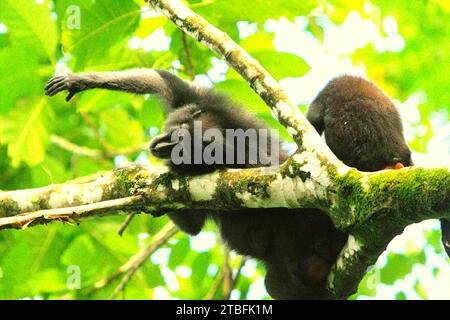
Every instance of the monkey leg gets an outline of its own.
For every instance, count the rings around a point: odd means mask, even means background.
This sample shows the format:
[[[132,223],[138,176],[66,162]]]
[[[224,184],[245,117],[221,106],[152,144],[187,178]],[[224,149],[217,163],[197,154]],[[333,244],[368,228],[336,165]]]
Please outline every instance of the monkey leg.
[[[200,232],[204,225],[206,218],[206,213],[192,210],[183,210],[185,211],[168,213],[167,214],[169,217],[178,228],[184,232],[190,235],[196,235]]]

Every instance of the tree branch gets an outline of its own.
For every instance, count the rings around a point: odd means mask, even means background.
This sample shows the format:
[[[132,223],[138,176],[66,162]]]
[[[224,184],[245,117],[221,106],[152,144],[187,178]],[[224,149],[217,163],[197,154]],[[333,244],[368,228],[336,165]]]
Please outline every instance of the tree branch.
[[[119,293],[123,291],[128,283],[129,283],[136,272],[150,256],[152,254],[168,240],[175,235],[179,231],[173,223],[169,222],[166,226],[163,227],[161,231],[157,234],[155,236],[149,244],[145,246],[125,264],[117,271],[121,274],[125,274],[123,278],[110,297],[111,300],[115,299]]]
[[[122,198],[78,206],[35,211],[35,212],[24,213],[17,215],[0,219],[0,229],[11,228],[19,228],[23,229],[33,224],[44,224],[56,220],[68,222],[77,221],[79,217],[91,215],[105,215],[112,212],[117,212],[121,210],[121,208],[126,209],[130,209],[142,200],[142,196],[132,196],[130,197]]]
[[[80,146],[73,143],[64,138],[57,135],[51,135],[50,137],[50,141],[56,146],[60,148],[81,156],[91,157],[96,158],[105,156],[103,155],[105,154],[101,151],[96,149],[92,149],[87,147]]]
[[[116,273],[109,277],[98,281],[94,283],[93,287],[85,291],[85,295],[89,295],[96,291],[103,289],[122,277],[123,277],[119,285],[115,289],[110,299],[115,299],[120,292],[123,291],[126,286],[133,277],[135,273],[152,254],[163,245],[179,231],[172,222],[169,222],[155,235],[149,243],[145,245],[123,265],[119,267]]]
[[[341,165],[341,163],[323,142],[318,134],[298,108],[292,105],[284,91],[274,78],[252,57],[226,34],[210,24],[203,18],[192,11],[179,0],[146,0],[152,7],[174,22],[177,27],[181,29],[184,33],[188,34],[220,56],[242,76],[256,93],[261,97],[270,108],[281,124],[286,127],[288,131],[293,137],[299,147],[299,151],[307,151],[311,153],[317,153],[317,157],[325,159],[329,165]]]

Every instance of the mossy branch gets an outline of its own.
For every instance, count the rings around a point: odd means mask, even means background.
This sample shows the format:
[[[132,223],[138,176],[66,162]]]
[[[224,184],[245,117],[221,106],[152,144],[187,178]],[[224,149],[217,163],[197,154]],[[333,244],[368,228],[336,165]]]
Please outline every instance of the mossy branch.
[[[0,229],[17,228],[22,229],[35,225],[58,221],[79,223],[86,218],[111,214],[144,212],[158,216],[168,211],[178,211],[186,208],[197,209],[233,210],[243,208],[267,208],[271,207],[298,208],[318,208],[327,213],[337,227],[351,235],[347,244],[330,274],[328,286],[333,297],[342,298],[352,294],[367,269],[376,259],[392,238],[399,234],[409,224],[435,218],[450,217],[450,171],[446,169],[428,169],[416,167],[401,170],[372,173],[362,173],[353,169],[343,173],[328,175],[326,170],[314,167],[308,162],[301,164],[289,160],[277,170],[265,168],[220,171],[203,176],[182,176],[169,172],[161,172],[145,166],[131,166],[120,168],[94,181],[79,183],[72,182],[35,189],[0,192]]]

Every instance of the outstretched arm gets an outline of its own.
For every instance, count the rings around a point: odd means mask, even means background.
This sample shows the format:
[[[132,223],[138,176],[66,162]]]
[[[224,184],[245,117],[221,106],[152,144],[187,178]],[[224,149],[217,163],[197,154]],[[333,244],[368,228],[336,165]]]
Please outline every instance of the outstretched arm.
[[[77,93],[89,89],[98,88],[122,91],[139,94],[156,94],[170,103],[173,107],[177,107],[182,104],[190,102],[195,96],[195,89],[188,83],[176,76],[166,71],[161,70],[143,69],[134,69],[125,71],[111,72],[96,72],[80,73],[76,74],[70,73],[60,76],[56,76],[49,80],[45,88],[46,95],[51,96],[65,90],[69,92],[65,100],[68,101]]]

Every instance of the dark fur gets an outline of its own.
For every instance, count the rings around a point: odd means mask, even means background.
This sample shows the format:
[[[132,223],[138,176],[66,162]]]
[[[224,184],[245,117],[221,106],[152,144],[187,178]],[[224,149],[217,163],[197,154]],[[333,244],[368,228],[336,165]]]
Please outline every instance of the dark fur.
[[[227,245],[241,254],[251,256],[263,261],[267,271],[265,282],[270,296],[279,299],[326,298],[326,278],[348,236],[335,228],[329,218],[319,209],[276,209],[249,209],[230,212],[198,212],[191,210],[168,214],[177,226],[189,234],[197,234],[202,228],[206,219],[211,218],[216,222]],[[320,134],[324,131],[327,142],[335,154],[348,165],[367,171],[375,171],[398,162],[411,166],[410,152],[403,139],[401,122],[397,111],[387,97],[374,85],[362,79],[347,76],[332,80],[318,96],[308,112],[308,118]],[[174,111],[170,113],[165,125],[165,133],[153,139],[150,146],[152,153],[161,158],[168,158],[170,148],[159,148],[170,141],[170,133],[177,128],[185,126],[192,131],[193,120],[201,120],[204,128],[235,129],[264,128],[262,124],[252,115],[246,113],[243,108],[234,104],[224,96],[210,90],[198,89],[167,72],[138,70],[113,73],[103,73],[71,74],[50,80],[46,88],[47,95],[53,95],[63,90],[69,90],[68,100],[77,92],[90,88],[103,88],[138,93],[155,93],[165,100]],[[185,174],[211,173],[222,165],[175,165],[169,161],[172,170]],[[258,141],[251,141],[248,146],[258,147]],[[280,154],[280,163],[286,159],[286,154]],[[256,165],[245,164],[237,167],[245,168]]]
[[[320,134],[324,131],[327,144],[336,156],[349,166],[365,171],[375,171],[382,170],[388,166],[392,166],[399,162],[406,166],[412,166],[411,153],[404,140],[402,125],[399,113],[388,97],[377,87],[372,83],[361,78],[350,76],[343,76],[330,81],[312,103],[307,113],[307,118]]]
[[[350,76],[341,76],[329,82],[312,103],[307,113],[307,118],[320,134],[324,131],[326,142],[335,155],[347,165],[363,171],[377,171],[400,162],[404,166],[413,166],[410,150],[404,139],[400,115],[391,101],[379,88],[372,83],[362,78]],[[442,243],[447,254],[450,258],[450,221],[441,218]]]

